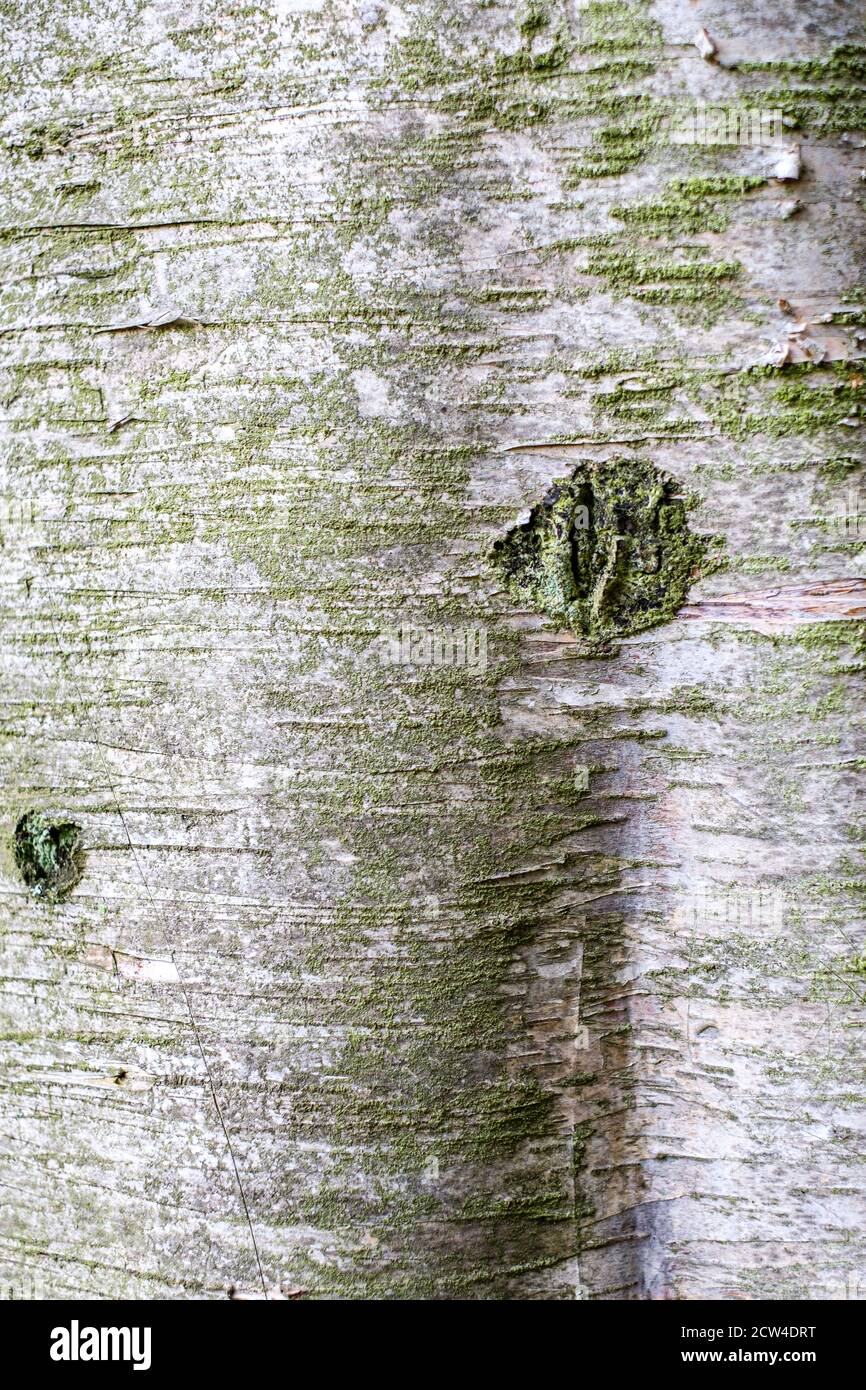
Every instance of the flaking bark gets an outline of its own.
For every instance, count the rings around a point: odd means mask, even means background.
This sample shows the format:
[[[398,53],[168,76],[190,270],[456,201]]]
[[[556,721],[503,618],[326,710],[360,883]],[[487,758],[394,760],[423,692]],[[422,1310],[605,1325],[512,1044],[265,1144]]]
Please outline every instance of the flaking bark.
[[[863,634],[862,485],[864,60],[858,4],[504,3],[391,4],[278,0],[271,6],[119,2],[7,6],[2,43],[3,470],[2,1131],[2,1278],[50,1297],[324,1297],[521,1299],[863,1296]],[[721,537],[725,568],[695,581],[679,613],[592,651],[536,605],[520,603],[488,557],[560,479],[619,460],[675,480],[696,535]],[[83,875],[64,902],[35,897],[15,863],[15,828],[27,812],[82,827]],[[697,105],[781,111],[783,144],[687,144],[669,134]],[[383,660],[383,638],[404,628],[483,632],[486,663]],[[796,145],[799,177],[776,169]]]

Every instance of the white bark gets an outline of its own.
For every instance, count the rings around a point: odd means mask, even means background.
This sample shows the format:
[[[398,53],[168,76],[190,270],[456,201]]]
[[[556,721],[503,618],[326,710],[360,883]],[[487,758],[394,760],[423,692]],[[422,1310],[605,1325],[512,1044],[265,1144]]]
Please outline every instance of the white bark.
[[[2,939],[2,1277],[58,1297],[218,1297],[280,1287],[320,1297],[638,1298],[863,1296],[862,534],[856,519],[862,386],[863,58],[830,53],[859,39],[859,5],[803,4],[391,4],[278,0],[268,7],[120,0],[107,6],[25,5],[6,19],[2,179],[4,389]],[[575,465],[647,457],[695,500],[691,528],[723,538],[727,568],[700,579],[677,617],[598,653],[507,594],[487,554]],[[13,859],[14,828],[29,809],[82,826],[85,871],[69,898],[52,905],[28,892]],[[698,104],[784,110],[792,123],[764,145],[695,145],[675,136]],[[386,637],[404,625],[471,633],[470,665],[388,664]]]

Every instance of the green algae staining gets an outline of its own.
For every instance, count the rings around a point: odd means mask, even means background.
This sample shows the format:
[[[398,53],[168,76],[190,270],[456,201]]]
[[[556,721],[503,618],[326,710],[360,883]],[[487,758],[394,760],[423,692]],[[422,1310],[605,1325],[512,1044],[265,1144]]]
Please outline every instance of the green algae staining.
[[[697,535],[688,528],[685,504],[674,483],[646,460],[615,459],[603,464],[580,464],[569,479],[556,481],[525,523],[516,527],[493,547],[492,562],[506,577],[512,596],[593,643],[633,634],[671,619],[683,603],[694,580],[711,567],[708,557],[712,538]]]
[[[866,122],[866,45],[859,43],[844,43],[834,47],[828,52],[802,58],[756,58],[739,61],[736,66],[741,73],[758,73],[775,81],[777,85],[762,90],[762,105],[781,110],[789,125],[806,130],[815,130],[827,135],[861,129]]]
[[[80,827],[70,821],[52,821],[37,811],[28,811],[19,820],[14,833],[14,856],[17,867],[25,884],[34,896],[44,901],[53,902],[63,899],[82,878],[84,858]]]

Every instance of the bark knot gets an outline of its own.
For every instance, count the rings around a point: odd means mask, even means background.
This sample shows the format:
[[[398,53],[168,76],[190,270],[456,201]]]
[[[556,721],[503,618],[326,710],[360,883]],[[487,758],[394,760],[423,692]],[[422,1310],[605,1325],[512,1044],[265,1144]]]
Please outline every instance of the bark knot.
[[[40,812],[31,810],[20,817],[14,833],[14,854],[16,865],[25,884],[34,896],[52,902],[63,899],[82,878],[84,858],[80,827],[72,821],[50,820]]]
[[[678,493],[676,483],[647,460],[616,459],[603,463],[581,463],[567,479],[556,481],[525,523],[514,528],[493,546],[492,561],[505,577],[513,597],[539,611],[591,643],[630,635],[669,620],[686,600],[691,583],[715,565],[707,558],[714,538],[696,534],[688,527],[686,502]]]

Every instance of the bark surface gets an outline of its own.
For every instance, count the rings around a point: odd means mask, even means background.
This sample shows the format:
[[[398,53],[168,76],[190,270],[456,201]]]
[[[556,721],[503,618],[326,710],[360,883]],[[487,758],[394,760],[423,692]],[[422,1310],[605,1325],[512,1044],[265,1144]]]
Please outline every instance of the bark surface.
[[[51,1297],[217,1298],[303,1289],[308,1297],[524,1299],[864,1297],[863,616],[862,462],[866,72],[860,4],[825,1],[402,3],[39,0],[2,6],[2,643],[0,1275]],[[578,486],[589,489],[587,582],[554,516],[555,558],[520,598],[492,551]],[[652,487],[662,477],[696,538],[683,585],[646,583],[651,627],[624,613],[621,557],[652,577],[668,525]],[[784,123],[758,143],[719,139],[718,110],[776,112]]]

